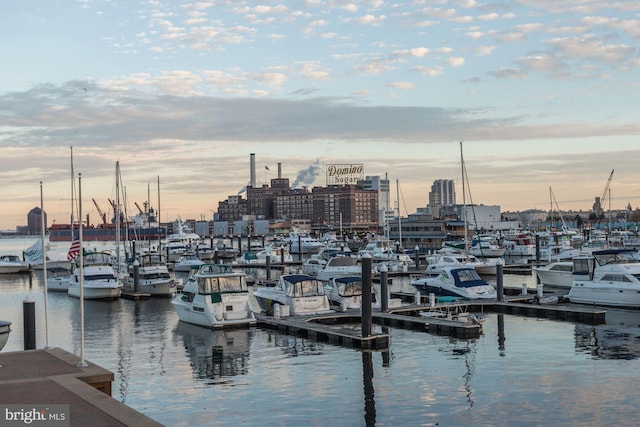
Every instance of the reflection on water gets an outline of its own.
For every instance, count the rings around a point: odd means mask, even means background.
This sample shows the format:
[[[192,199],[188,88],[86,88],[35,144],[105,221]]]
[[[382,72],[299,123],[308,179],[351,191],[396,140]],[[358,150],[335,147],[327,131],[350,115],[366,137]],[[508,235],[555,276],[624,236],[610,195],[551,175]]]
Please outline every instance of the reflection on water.
[[[606,315],[606,324],[593,326],[576,324],[575,333],[576,350],[588,354],[597,359],[619,359],[630,360],[640,358],[640,312],[618,309],[608,309]]]
[[[196,379],[208,380],[207,384],[219,384],[228,382],[228,377],[247,374],[249,367],[249,357],[251,340],[254,333],[254,329],[213,330],[180,322],[174,330],[174,342],[179,342],[184,346]]]

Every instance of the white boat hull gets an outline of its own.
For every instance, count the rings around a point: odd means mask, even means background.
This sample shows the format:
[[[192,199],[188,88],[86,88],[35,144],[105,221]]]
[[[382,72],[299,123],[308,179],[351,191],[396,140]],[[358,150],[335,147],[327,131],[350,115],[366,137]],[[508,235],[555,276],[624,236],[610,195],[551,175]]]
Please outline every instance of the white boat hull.
[[[85,283],[83,290],[83,299],[118,299],[121,294],[121,285],[116,287],[112,286],[97,286]],[[76,298],[80,298],[80,286],[73,283],[68,287],[68,295]]]
[[[587,284],[579,282],[575,282],[568,294],[569,299],[572,303],[589,304],[595,304],[604,306],[634,308],[640,308],[640,289],[634,286],[624,290],[620,287],[612,287],[610,284],[601,282],[601,283],[596,282]]]
[[[256,324],[256,319],[254,314],[249,305],[248,293],[236,294],[223,295],[221,303],[211,303],[201,296],[192,302],[187,301],[183,296],[177,296],[172,302],[180,321],[213,329],[219,329],[232,327],[253,326]]]

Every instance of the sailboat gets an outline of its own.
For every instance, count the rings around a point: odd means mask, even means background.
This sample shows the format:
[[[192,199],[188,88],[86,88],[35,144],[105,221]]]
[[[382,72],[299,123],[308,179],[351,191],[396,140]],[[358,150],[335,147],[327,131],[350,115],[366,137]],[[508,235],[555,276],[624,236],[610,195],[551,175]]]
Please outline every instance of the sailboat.
[[[460,140],[460,149],[461,167],[462,181],[463,209],[462,214],[464,226],[464,254],[467,259],[470,257],[469,251],[468,226],[468,216],[466,200],[466,191],[468,188],[468,178],[466,175],[466,166],[464,160],[462,142]],[[475,259],[473,266],[480,275],[495,275],[497,270],[496,265],[500,263],[504,264],[504,261],[499,257],[497,258],[489,258],[482,260]],[[475,219],[475,213],[474,215],[474,221]],[[471,207],[473,208],[473,203]]]

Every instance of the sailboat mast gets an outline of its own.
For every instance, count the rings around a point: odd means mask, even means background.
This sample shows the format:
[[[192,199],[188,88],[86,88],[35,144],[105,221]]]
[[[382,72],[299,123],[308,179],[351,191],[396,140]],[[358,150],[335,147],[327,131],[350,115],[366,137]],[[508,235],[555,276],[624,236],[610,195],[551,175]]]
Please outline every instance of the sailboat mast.
[[[465,256],[468,256],[468,238],[467,219],[466,206],[465,171],[465,167],[463,153],[462,141],[460,141],[461,170],[462,174],[462,182],[463,204],[463,213],[464,239],[464,244]]]
[[[74,147],[70,146],[71,155],[70,159],[71,165],[70,163],[71,169],[70,167],[71,177],[71,196],[70,231],[71,235],[70,237],[70,241],[74,241],[74,235],[73,231],[74,227],[74,215],[75,185],[75,181],[73,161],[73,148]]]
[[[396,178],[396,191],[397,195],[398,215],[398,223],[399,239],[399,243],[401,249],[402,247],[402,235],[401,222],[400,203],[399,182],[398,178],[397,180]]]
[[[119,161],[116,161],[116,195],[115,212],[114,212],[116,223],[116,267],[117,277],[120,278],[120,207],[119,209],[120,201],[120,186],[119,177],[120,173],[119,166]]]

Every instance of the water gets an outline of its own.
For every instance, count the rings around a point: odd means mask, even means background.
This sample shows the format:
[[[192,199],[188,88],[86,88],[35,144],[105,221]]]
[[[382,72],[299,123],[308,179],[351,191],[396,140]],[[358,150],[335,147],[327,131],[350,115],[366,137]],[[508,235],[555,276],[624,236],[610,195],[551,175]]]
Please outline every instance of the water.
[[[111,302],[85,301],[85,358],[115,373],[113,397],[167,426],[255,425],[268,426],[399,426],[446,426],[637,425],[637,379],[640,375],[640,311],[609,310],[607,316],[608,325],[593,326],[533,318],[487,313],[480,339],[461,340],[392,328],[389,352],[365,352],[302,339],[259,328],[249,330],[213,331],[179,322],[168,299],[153,299],[138,302],[121,300]],[[0,275],[0,319],[13,321],[11,336],[3,352],[23,350],[22,303],[29,294],[35,299],[37,311],[37,348],[45,347],[44,294],[40,276],[35,273],[30,280],[29,275]],[[48,293],[49,345],[80,355],[79,300],[60,293]],[[532,277],[506,275],[504,284],[519,287],[523,281],[534,287]],[[0,254],[9,252],[23,243],[0,240]],[[395,280],[391,290],[406,289],[407,283]]]

